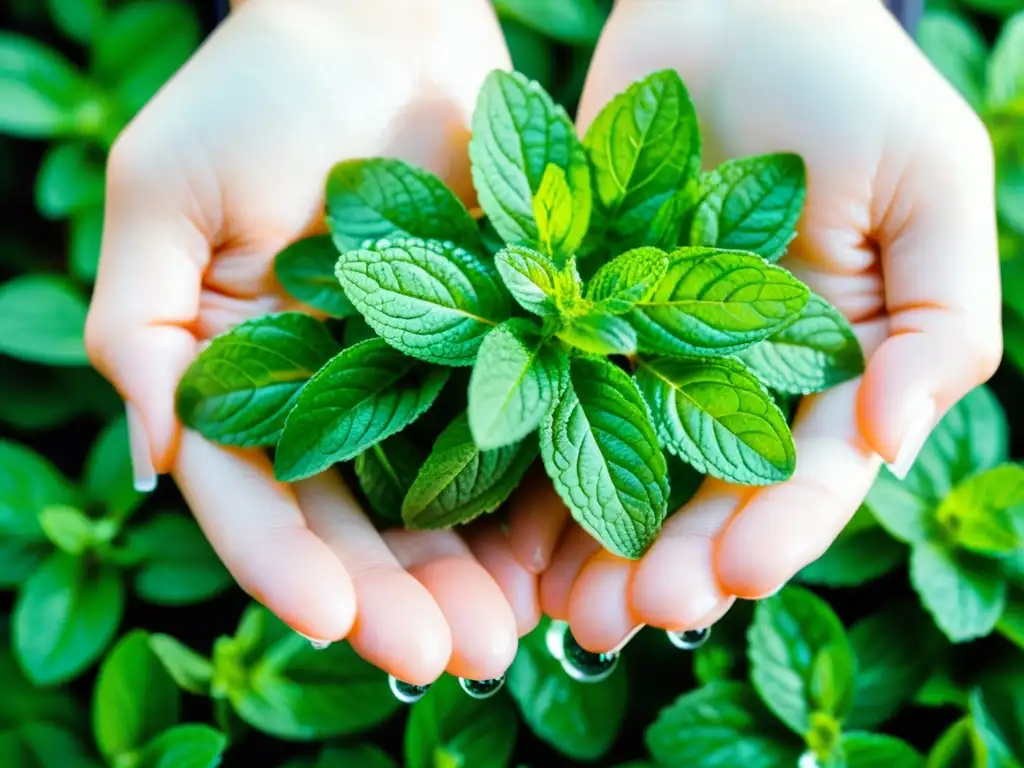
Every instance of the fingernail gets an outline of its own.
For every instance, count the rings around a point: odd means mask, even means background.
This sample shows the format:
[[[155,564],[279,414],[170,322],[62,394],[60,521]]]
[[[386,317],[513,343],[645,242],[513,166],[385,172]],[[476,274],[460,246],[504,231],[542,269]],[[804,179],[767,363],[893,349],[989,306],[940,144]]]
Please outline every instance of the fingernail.
[[[678,631],[667,631],[666,634],[673,646],[682,650],[690,651],[695,650],[705,644],[708,640],[711,634],[711,627],[692,630]]]
[[[298,634],[310,643],[314,650],[325,650],[331,645],[330,641],[314,638],[306,635],[300,632],[295,632]]]
[[[495,695],[505,685],[505,676],[503,675],[497,678],[482,680],[475,680],[459,677],[459,683],[465,693],[475,699],[482,700],[487,699]]]
[[[630,641],[644,628],[645,624],[639,624],[631,630],[619,644],[609,651],[609,653],[614,654],[621,653]]]
[[[426,694],[431,685],[419,686],[399,680],[394,675],[389,675],[389,686],[392,693],[400,702],[407,704],[412,704],[421,699]]]
[[[909,425],[905,433],[895,461],[888,465],[890,472],[900,480],[905,478],[934,426],[936,414],[936,404],[934,398],[929,396],[918,405],[909,421]]]
[[[135,406],[130,403],[126,403],[126,415],[130,446],[130,455],[133,473],[133,486],[136,491],[145,493],[153,491],[157,484],[157,476],[152,460],[151,451],[148,438],[141,415]]]
[[[596,683],[607,679],[614,671],[618,664],[620,656],[616,653],[596,653],[585,650],[578,643],[567,627],[563,636],[563,657],[561,661],[563,668],[570,677],[582,683]]]

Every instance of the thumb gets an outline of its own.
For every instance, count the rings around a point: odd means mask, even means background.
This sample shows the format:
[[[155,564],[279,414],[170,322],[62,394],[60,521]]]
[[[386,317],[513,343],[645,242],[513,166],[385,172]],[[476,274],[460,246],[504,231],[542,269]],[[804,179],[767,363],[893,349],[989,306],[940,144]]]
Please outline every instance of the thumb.
[[[938,419],[968,391],[992,377],[1002,355],[1001,306],[992,150],[985,128],[964,107],[963,114],[950,115],[942,136],[928,136],[902,177],[879,236],[890,334],[868,363],[859,394],[858,411],[861,432],[871,448],[887,462],[895,476],[904,477]]]
[[[149,491],[155,486],[157,474],[169,472],[174,462],[180,429],[175,413],[175,393],[179,379],[197,353],[197,340],[189,328],[198,313],[201,277],[209,259],[209,241],[186,212],[193,197],[187,194],[187,185],[153,163],[159,155],[145,151],[145,142],[137,140],[129,130],[113,148],[108,164],[106,205],[99,271],[86,324],[86,346],[93,365],[112,382],[126,402],[136,488]]]

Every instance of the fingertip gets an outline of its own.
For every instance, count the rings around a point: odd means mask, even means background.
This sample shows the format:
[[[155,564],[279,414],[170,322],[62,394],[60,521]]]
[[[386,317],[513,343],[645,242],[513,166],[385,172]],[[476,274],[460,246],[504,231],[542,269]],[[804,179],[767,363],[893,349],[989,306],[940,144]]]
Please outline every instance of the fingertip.
[[[701,620],[728,598],[715,575],[713,541],[707,536],[687,533],[675,536],[668,536],[657,542],[642,560],[636,564],[630,595],[633,612],[637,619],[651,626],[674,631],[701,628]]]
[[[570,594],[575,580],[589,558],[600,549],[600,544],[578,525],[570,524],[560,540],[548,568],[540,577],[539,593],[541,610],[552,619],[564,621],[568,621]]]
[[[488,520],[475,523],[466,530],[464,537],[475,558],[497,583],[513,612],[519,637],[525,636],[537,626],[541,618],[538,588],[539,577],[526,570],[512,552],[506,537],[497,525]]]
[[[511,550],[525,569],[534,574],[541,574],[549,567],[554,550],[569,518],[569,512],[546,476],[539,476],[536,472],[509,503],[509,528],[508,537]]]
[[[580,646],[593,653],[607,653],[621,645],[636,631],[639,623],[631,614],[627,598],[632,572],[632,562],[601,549],[589,559],[572,586],[568,608],[570,629]]]

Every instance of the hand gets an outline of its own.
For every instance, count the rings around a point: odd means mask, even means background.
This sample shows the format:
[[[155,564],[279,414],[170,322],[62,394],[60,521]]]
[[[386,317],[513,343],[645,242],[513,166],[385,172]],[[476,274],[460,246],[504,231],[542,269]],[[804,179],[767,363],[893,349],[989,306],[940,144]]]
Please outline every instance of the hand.
[[[676,631],[707,626],[722,616],[735,598],[759,598],[772,593],[823,553],[863,501],[883,461],[898,475],[905,474],[934,423],[965,393],[991,376],[1001,357],[1000,302],[991,150],[984,125],[934,69],[881,4],[849,0],[727,0],[668,3],[661,0],[619,0],[600,41],[579,110],[582,130],[612,96],[651,71],[668,68],[679,71],[693,98],[702,124],[706,168],[729,158],[778,151],[798,152],[807,163],[808,195],[799,233],[783,264],[852,320],[869,360],[864,377],[803,401],[793,427],[798,459],[794,477],[777,487],[751,488],[708,480],[690,502],[666,522],[664,532],[642,560],[633,562],[609,555],[574,525],[563,531],[568,516],[552,491],[514,510],[509,535],[519,559],[542,576],[541,608],[568,621],[580,644],[595,652],[611,649],[642,623]]]
[[[290,486],[277,483],[263,451],[224,449],[179,426],[174,409],[175,387],[203,341],[250,317],[291,307],[273,278],[273,257],[283,246],[322,227],[322,191],[328,170],[340,159],[395,155],[435,171],[463,196],[471,196],[467,151],[468,123],[479,87],[490,69],[509,66],[500,31],[486,0],[356,2],[337,0],[250,0],[236,11],[118,139],[110,157],[102,262],[87,325],[87,343],[93,363],[113,381],[128,404],[138,485],[153,486],[157,474],[171,471],[209,540],[242,588],[305,636],[329,642],[347,637],[362,656],[404,681],[426,685],[444,671],[483,680],[502,675],[514,657],[518,627],[526,631],[537,621],[533,577],[517,565],[502,537],[484,527],[473,535],[473,548],[521,608],[517,616],[467,544],[452,532],[378,534],[334,472]]]

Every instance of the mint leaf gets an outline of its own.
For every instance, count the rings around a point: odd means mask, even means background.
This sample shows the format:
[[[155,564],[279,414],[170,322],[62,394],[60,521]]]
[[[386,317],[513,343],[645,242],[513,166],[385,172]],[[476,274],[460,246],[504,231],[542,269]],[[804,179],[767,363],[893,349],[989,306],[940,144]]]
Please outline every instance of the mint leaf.
[[[154,738],[138,755],[138,762],[132,764],[140,768],[215,768],[221,764],[222,756],[228,745],[227,738],[220,732],[209,726],[197,724],[186,724],[173,727]]]
[[[354,746],[342,747],[327,747],[321,753],[314,768],[397,768],[396,764],[391,757],[378,747],[371,744],[359,744]]]
[[[567,231],[570,244],[581,230],[586,231],[591,205],[590,172],[585,153],[577,138],[574,126],[562,107],[555,104],[539,84],[518,73],[493,71],[487,77],[480,91],[472,121],[473,134],[469,146],[472,175],[482,208],[503,240],[515,245],[536,245],[540,240],[534,204],[548,166],[553,164],[564,172],[572,201],[572,222]]]
[[[1021,696],[1024,685],[1024,675],[1019,672],[1013,675],[1004,675],[990,678],[971,694],[970,711],[973,717],[977,733],[989,756],[990,764],[1009,767],[1024,765],[1024,707]]]
[[[215,338],[186,371],[178,387],[177,410],[182,421],[208,439],[222,444],[245,447],[273,445],[279,438],[288,413],[294,405],[304,384],[339,348],[322,322],[302,313],[290,312],[257,318],[243,323]]]
[[[939,507],[937,513],[938,522],[948,531],[958,545],[975,552],[992,555],[1009,554],[1024,546],[1024,467],[1013,464],[1005,464],[973,476],[956,486]]]
[[[102,157],[92,146],[84,143],[61,143],[50,146],[43,158],[35,181],[35,201],[37,210],[44,216],[51,219],[64,218],[81,209],[101,205],[104,198],[104,173]]]
[[[568,356],[558,346],[547,343],[535,325],[524,320],[512,319],[495,328],[484,338],[470,381],[468,395],[468,416],[470,429],[476,445],[483,450],[493,449],[519,441],[534,431],[564,385],[568,369]]]
[[[797,154],[781,153],[728,160],[701,180],[705,193],[694,213],[690,231],[690,243],[696,246],[708,246],[756,253],[771,262],[779,261],[796,234],[795,228],[802,211],[806,190],[804,161]]]
[[[878,578],[888,573],[903,562],[907,555],[906,547],[894,539],[881,527],[867,508],[862,505],[847,526],[822,556],[799,572],[797,580],[809,584],[818,584],[833,587],[855,587]]]
[[[79,555],[92,547],[95,541],[94,524],[85,514],[76,508],[64,506],[55,506],[44,509],[40,514],[39,519],[40,525],[49,540],[59,549],[69,554]]]
[[[518,653],[508,673],[509,690],[528,727],[540,739],[574,760],[593,761],[603,757],[614,744],[626,713],[627,698],[626,669],[619,666],[606,681],[596,684],[579,683],[564,673],[559,661],[549,653],[545,638],[552,625],[549,620],[543,618],[539,625],[520,641]]]
[[[645,740],[649,750],[660,766],[686,768],[697,765],[742,766],[749,768],[775,768],[786,765],[796,765],[800,752],[799,743],[781,729],[746,683],[714,682],[682,696],[660,712],[656,721],[647,729]]]
[[[912,746],[901,740],[892,736],[853,732],[844,734],[841,743],[847,768],[925,768],[925,759]]]
[[[213,672],[213,667],[209,660],[200,655],[171,636],[164,634],[155,634],[149,637],[149,646],[166,671],[178,686],[191,693],[198,695],[209,695]]]
[[[274,265],[275,275],[282,286],[291,296],[307,305],[332,317],[343,318],[355,315],[355,309],[345,295],[334,273],[339,253],[330,235],[318,235],[301,239],[289,245],[275,256]]]
[[[913,547],[910,560],[910,579],[924,606],[932,615],[938,626],[953,643],[961,643],[988,635],[993,630],[1005,607],[1007,595],[1007,585],[998,572],[994,564],[965,552],[951,551],[936,543],[920,542]]]
[[[631,250],[619,255],[600,268],[588,282],[585,297],[594,303],[597,311],[610,314],[623,314],[630,311],[636,302],[643,300],[655,287],[667,271],[669,262],[667,254],[657,248],[643,247]]]
[[[86,462],[83,480],[85,497],[88,502],[102,506],[115,520],[125,520],[144,500],[146,496],[134,489],[126,418],[121,415],[108,424],[100,433],[91,447]]]
[[[432,240],[449,240],[466,249],[475,250],[480,242],[476,223],[457,196],[434,174],[401,160],[390,158],[371,158],[345,161],[334,166],[327,180],[326,193],[327,222],[338,250],[344,252],[362,247],[363,241],[384,238],[420,238]]]
[[[852,327],[842,314],[823,299],[813,293],[795,321],[762,342],[737,353],[738,358],[767,386],[784,394],[804,395],[822,391],[862,374],[865,364],[863,353]]]
[[[1001,635],[1020,648],[1024,650],[1024,594],[1019,590],[1010,590],[1005,609],[997,625],[997,629]]]
[[[570,384],[541,424],[540,441],[543,461],[557,491],[579,524],[611,551],[624,557],[636,558],[641,556],[658,535],[665,515],[668,492],[665,460],[659,448],[647,407],[632,379],[620,369],[602,360],[576,357],[570,364]]]
[[[987,92],[988,107],[995,110],[1019,108],[1024,98],[1024,55],[1020,52],[1024,44],[1024,16],[1017,14],[1010,18],[1002,28],[996,41],[988,61]]]
[[[71,215],[68,239],[68,267],[72,276],[84,282],[91,283],[95,280],[98,270],[101,247],[104,212],[103,202],[81,208]]]
[[[108,761],[113,762],[120,756],[133,752],[164,730],[176,724],[179,716],[180,694],[174,683],[150,648],[148,634],[135,629],[121,639],[110,651],[100,668],[93,699],[93,727],[97,744]]]
[[[492,268],[467,251],[449,244],[412,239],[395,241],[381,240],[369,247],[343,253],[337,263],[336,274],[346,294],[370,326],[382,339],[406,354],[443,365],[456,366],[471,365],[484,335],[508,314],[507,301]]]
[[[41,274],[21,275],[0,285],[0,353],[30,362],[63,366],[80,366],[88,364],[84,343],[84,330],[87,305],[79,290],[66,278]],[[0,57],[0,73],[4,65]]]
[[[574,46],[586,46],[595,44],[600,33],[605,17],[600,6],[592,0],[572,0],[554,5],[547,0],[494,0],[494,5],[500,17],[518,22],[548,38]]]
[[[652,74],[630,86],[606,105],[597,116],[585,136],[584,143],[594,171],[595,204],[604,228],[618,241],[628,242],[642,236],[658,210],[672,195],[696,183],[700,172],[701,142],[695,110],[681,78],[674,70],[663,70]]]
[[[430,366],[402,354],[378,339],[363,342],[338,354],[313,377],[302,391],[285,424],[275,458],[275,472],[279,480],[290,482],[315,475],[337,462],[350,460],[374,444],[402,430],[425,412],[435,400],[448,378],[447,370]]]
[[[361,488],[373,510],[388,521],[400,521],[403,501],[425,459],[423,450],[415,443],[401,434],[397,434],[385,440],[375,444],[355,457],[354,470]]]
[[[206,600],[224,591],[233,581],[193,518],[181,514],[160,513],[146,522],[129,529],[126,536],[126,547],[139,564],[134,579],[134,589],[137,595],[148,602],[160,605],[186,605]]]
[[[568,183],[565,171],[557,165],[549,164],[546,168],[533,202],[534,212],[538,233],[538,243],[541,251],[558,263],[575,253],[586,233],[590,215],[591,199],[589,195],[573,195]]]
[[[74,677],[95,661],[115,635],[124,610],[124,586],[119,574],[108,566],[89,563],[82,558],[59,553],[47,559],[22,587],[15,604],[12,619],[13,641],[19,664],[32,681],[40,685],[61,683]]]
[[[668,271],[655,288],[637,303],[631,319],[638,332],[641,350],[668,355],[720,355],[738,351],[770,336],[796,319],[809,299],[808,289],[786,271],[771,265],[753,254],[704,248],[685,248],[671,253]]]
[[[751,665],[751,680],[763,700],[787,726],[802,736],[812,728],[812,713],[824,713],[841,722],[850,711],[854,701],[855,679],[855,659],[841,623],[826,603],[811,593],[798,587],[788,587],[779,594],[758,603],[749,633],[748,653]]]
[[[971,23],[958,14],[944,10],[931,10],[922,17],[915,31],[917,41],[922,50],[941,73],[964,97],[977,112],[985,107],[985,86],[988,51],[984,39]]]
[[[517,486],[536,455],[536,445],[531,439],[490,450],[481,450],[473,440],[467,415],[463,412],[439,436],[404,500],[402,507],[402,517],[408,529],[429,529],[444,528],[469,521],[480,515],[495,510]]]
[[[681,190],[676,192],[661,204],[649,225],[642,242],[646,245],[669,250],[675,249],[681,244],[683,231],[688,230],[697,203],[700,199],[703,190],[699,184],[692,184]]]
[[[788,479],[795,469],[796,457],[791,433],[783,415],[762,385],[736,361],[727,359],[695,359],[644,358],[637,373],[637,381],[650,407],[661,444],[699,470],[732,482],[761,485]]]
[[[97,764],[90,756],[90,751],[86,746],[70,729],[53,725],[48,722],[24,722],[7,730],[0,731],[0,763],[7,768],[49,768],[54,765],[63,768],[97,768]]]
[[[77,42],[88,45],[104,20],[106,0],[48,0],[45,4],[54,23],[60,31]]]
[[[445,766],[460,766],[478,768],[504,768],[509,764],[516,741],[517,722],[514,709],[506,696],[499,696],[480,702],[465,695],[453,677],[444,676],[432,686],[424,698],[413,705],[405,730],[404,753],[406,768],[441,768]]]
[[[633,355],[637,349],[637,333],[628,321],[620,317],[595,312],[573,318],[557,333],[559,339],[584,352],[597,355]]]
[[[45,542],[45,537],[38,521],[39,514],[45,509],[52,506],[74,505],[77,501],[75,492],[68,480],[45,458],[28,448],[17,443],[0,440],[0,540],[13,539],[29,542]]]
[[[558,317],[563,306],[571,306],[580,292],[580,278],[571,266],[566,270],[561,270],[549,259],[541,253],[530,248],[518,246],[508,246],[495,255],[495,263],[502,280],[516,301],[526,310],[542,317]]]

